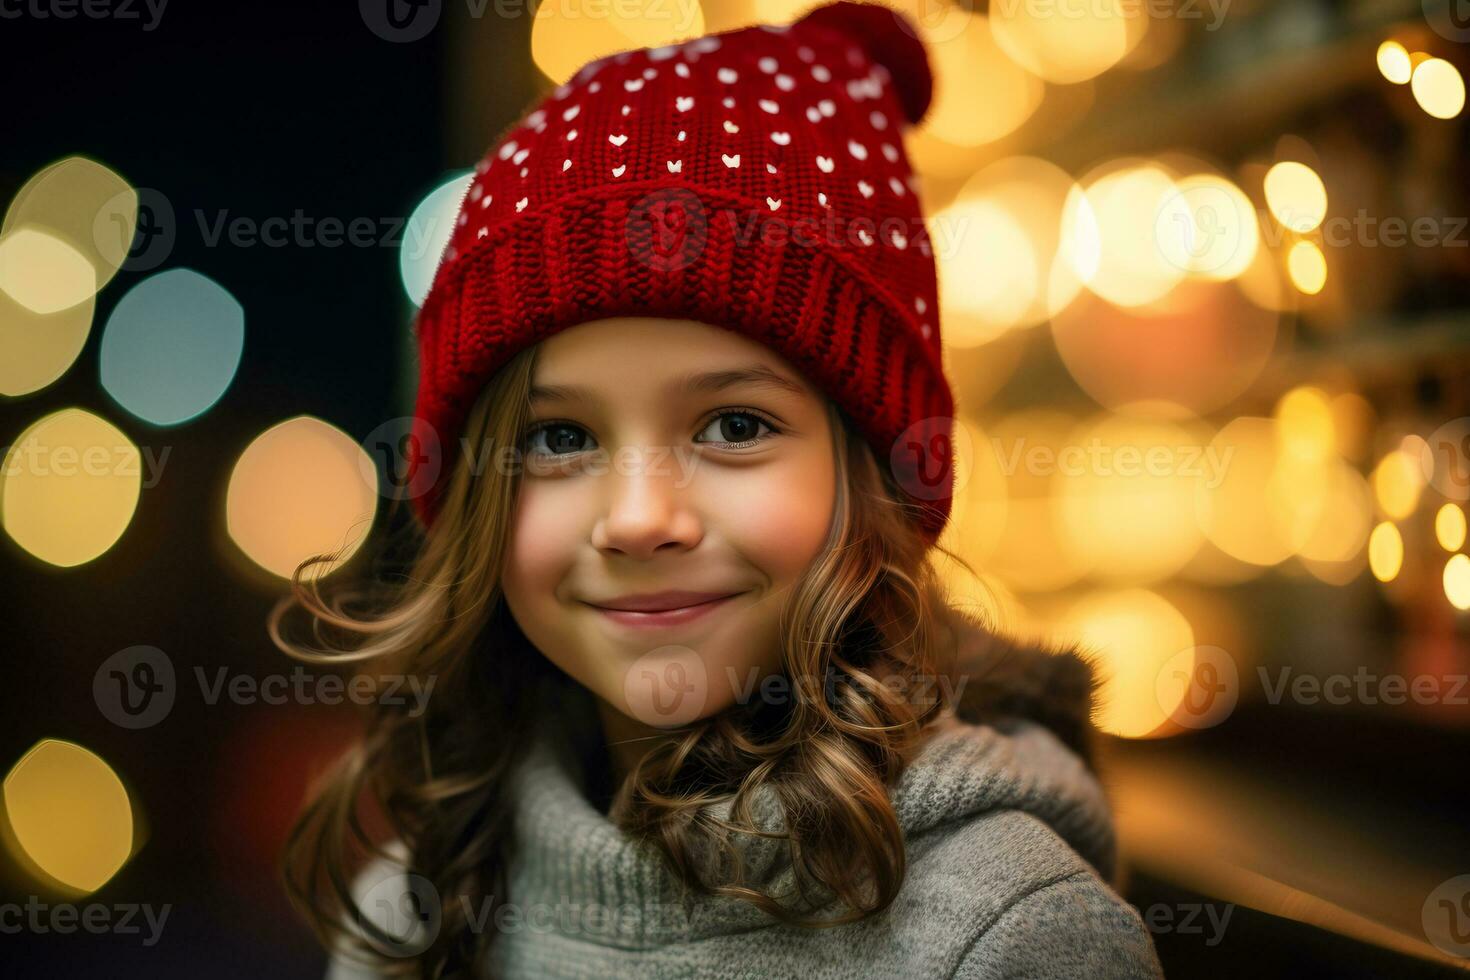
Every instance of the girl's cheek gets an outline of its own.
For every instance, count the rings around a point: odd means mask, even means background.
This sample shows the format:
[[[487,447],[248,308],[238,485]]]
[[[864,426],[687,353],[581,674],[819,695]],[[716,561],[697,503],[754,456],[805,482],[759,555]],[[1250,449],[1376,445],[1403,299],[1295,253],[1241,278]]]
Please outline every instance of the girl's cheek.
[[[835,504],[835,474],[830,457],[814,453],[744,470],[733,469],[714,474],[706,490],[705,519],[718,522],[723,535],[750,560],[761,566],[771,578],[780,581],[795,578],[806,568],[826,540]]]
[[[512,539],[506,576],[508,587],[522,586],[544,590],[553,589],[575,552],[576,536],[579,532],[577,503],[563,486],[528,481],[521,486],[512,522]]]

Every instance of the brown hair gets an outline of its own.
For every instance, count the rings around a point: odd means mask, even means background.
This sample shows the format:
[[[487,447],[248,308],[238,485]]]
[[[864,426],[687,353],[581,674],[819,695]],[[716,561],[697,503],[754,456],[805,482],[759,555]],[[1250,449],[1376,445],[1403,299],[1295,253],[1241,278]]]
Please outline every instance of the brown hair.
[[[505,903],[511,806],[504,787],[518,755],[513,733],[529,730],[540,684],[566,680],[523,636],[507,609],[499,586],[517,488],[515,475],[493,466],[475,473],[476,453],[462,452],[448,475],[439,515],[427,533],[413,525],[414,547],[402,583],[375,582],[326,602],[305,569],[336,556],[316,556],[297,568],[290,593],[271,613],[268,629],[274,643],[291,656],[317,664],[351,663],[371,672],[438,680],[427,709],[415,716],[402,705],[374,702],[363,735],[316,788],[293,828],[283,856],[287,893],[324,943],[338,956],[370,963],[386,976],[466,976],[493,938],[493,929],[477,935],[464,910]],[[644,757],[621,788],[613,817],[628,834],[661,852],[669,869],[689,890],[743,898],[793,926],[829,927],[873,915],[893,902],[905,875],[904,839],[887,792],[920,742],[926,725],[948,706],[948,685],[932,685],[933,699],[916,703],[906,692],[946,670],[946,641],[934,624],[945,596],[914,513],[844,412],[829,401],[839,481],[829,541],[791,591],[782,612],[783,666],[794,694],[777,707],[757,697],[677,730]],[[382,835],[369,832],[367,818],[376,812],[404,847],[407,871],[426,879],[442,900],[433,943],[410,957],[382,953],[387,936],[358,911],[351,879],[372,856],[389,858]],[[810,916],[814,902],[789,905],[743,881],[738,856],[719,880],[703,880],[696,854],[735,855],[734,835],[758,833],[748,806],[761,789],[771,789],[782,807],[792,869],[838,897],[849,910],[835,918]],[[463,443],[489,451],[521,446],[536,352],[533,346],[500,370],[469,413]],[[313,617],[314,647],[285,639],[281,620],[297,603]],[[725,800],[731,804],[729,822],[707,811]],[[362,615],[347,611],[353,597],[366,600]]]

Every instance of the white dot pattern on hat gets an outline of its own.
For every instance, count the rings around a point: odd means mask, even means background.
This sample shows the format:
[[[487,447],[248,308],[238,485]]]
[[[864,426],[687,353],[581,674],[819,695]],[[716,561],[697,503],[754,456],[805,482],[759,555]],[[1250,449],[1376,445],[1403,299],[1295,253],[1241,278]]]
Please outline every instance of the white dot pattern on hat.
[[[463,255],[493,234],[498,223],[527,218],[571,193],[631,184],[709,189],[742,196],[768,215],[835,219],[846,238],[836,246],[873,265],[875,276],[900,280],[896,295],[913,295],[911,318],[929,335],[933,330],[926,318],[935,290],[931,245],[917,202],[917,183],[904,158],[901,135],[907,124],[886,68],[833,32],[798,36],[798,31],[734,32],[758,40],[726,45],[722,34],[616,55],[590,62],[530,112],[476,166],[465,208],[474,208],[474,222],[462,213],[446,256]],[[514,188],[497,204],[489,188]]]

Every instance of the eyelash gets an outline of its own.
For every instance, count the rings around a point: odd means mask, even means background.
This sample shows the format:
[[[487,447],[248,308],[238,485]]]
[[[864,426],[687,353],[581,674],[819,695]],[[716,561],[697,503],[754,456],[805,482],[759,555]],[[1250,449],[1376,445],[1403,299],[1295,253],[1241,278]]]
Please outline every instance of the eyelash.
[[[750,416],[766,426],[770,432],[739,443],[723,443],[726,448],[746,448],[774,435],[779,435],[782,431],[766,413],[751,408],[727,408],[719,411],[709,417],[704,423],[699,431],[703,431],[713,424],[728,416]],[[579,424],[567,421],[547,420],[536,424],[527,431],[522,444],[523,451],[532,452],[529,448],[531,441],[541,432],[556,428],[565,427],[583,429]],[[567,459],[577,455],[573,453],[556,454],[552,453],[541,453],[536,454],[558,459]]]

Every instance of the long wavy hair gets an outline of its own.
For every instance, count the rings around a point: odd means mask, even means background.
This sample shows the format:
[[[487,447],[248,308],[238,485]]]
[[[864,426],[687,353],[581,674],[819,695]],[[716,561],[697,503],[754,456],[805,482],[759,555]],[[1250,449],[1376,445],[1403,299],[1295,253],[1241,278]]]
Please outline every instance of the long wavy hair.
[[[503,447],[523,447],[536,347],[531,347],[500,369],[467,415],[461,452],[446,479],[440,512],[427,532],[409,521],[404,575],[370,574],[365,584],[325,597],[309,568],[338,556],[314,556],[295,570],[290,591],[269,615],[268,632],[280,650],[306,663],[350,666],[362,674],[437,680],[426,709],[416,713],[383,697],[367,708],[365,733],[313,788],[285,844],[283,871],[289,898],[334,956],[369,964],[383,976],[472,976],[495,932],[475,929],[465,911],[506,903],[512,805],[506,783],[517,759],[518,734],[529,730],[543,683],[571,683],[522,635],[503,598],[501,582],[518,482],[514,469],[471,465]],[[794,693],[777,706],[759,697],[670,732],[626,777],[609,817],[636,840],[658,852],[686,891],[744,899],[790,925],[820,929],[865,918],[887,908],[900,889],[906,869],[904,839],[887,791],[922,742],[927,724],[950,706],[948,684],[921,685],[954,667],[937,615],[946,601],[931,546],[969,570],[962,558],[921,538],[913,510],[843,411],[829,401],[838,489],[828,540],[787,597],[781,616],[782,665]],[[353,898],[353,879],[374,857],[393,861],[430,883],[441,901],[433,943],[409,956],[382,952],[390,937],[364,916]],[[740,835],[774,836],[753,822],[749,805],[761,789],[773,791],[784,812],[786,847],[797,882],[814,881],[846,910],[835,916],[817,916],[818,901],[786,902],[745,882],[737,852]],[[311,644],[286,638],[282,624],[297,605],[312,618]],[[712,853],[733,871],[706,881],[698,856]],[[729,821],[709,811],[729,801]],[[919,701],[910,693],[922,685],[934,695]]]

